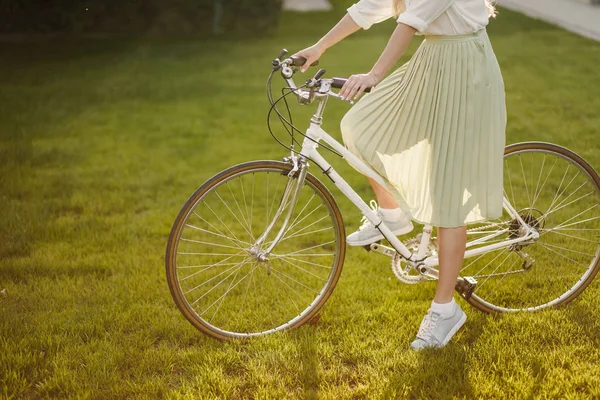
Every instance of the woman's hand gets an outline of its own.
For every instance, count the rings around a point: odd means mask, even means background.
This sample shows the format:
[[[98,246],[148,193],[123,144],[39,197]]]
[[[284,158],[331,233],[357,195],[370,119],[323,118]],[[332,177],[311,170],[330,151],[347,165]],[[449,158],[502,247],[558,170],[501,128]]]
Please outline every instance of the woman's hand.
[[[359,74],[350,76],[339,92],[339,94],[345,101],[350,99],[355,100],[361,95],[364,90],[368,88],[373,87],[379,82],[380,78],[371,72],[367,74]]]
[[[307,59],[307,60],[301,68],[301,72],[305,72],[311,64],[318,60],[325,51],[319,45],[315,44],[294,54],[296,56],[301,56]]]

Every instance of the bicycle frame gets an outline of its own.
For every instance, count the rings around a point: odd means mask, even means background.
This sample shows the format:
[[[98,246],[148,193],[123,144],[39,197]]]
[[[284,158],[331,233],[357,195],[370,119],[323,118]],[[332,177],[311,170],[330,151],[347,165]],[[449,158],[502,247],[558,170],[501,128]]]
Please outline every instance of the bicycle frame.
[[[285,231],[299,189],[303,183],[309,160],[319,166],[335,185],[362,213],[369,221],[377,227],[392,246],[391,248],[378,244],[371,244],[370,249],[387,256],[394,257],[399,254],[420,273],[434,279],[438,279],[438,271],[434,267],[439,266],[439,258],[435,256],[426,256],[431,237],[432,225],[425,225],[417,251],[412,253],[391,231],[382,220],[335,170],[318,151],[320,140],[326,143],[363,174],[372,179],[384,188],[389,188],[388,183],[374,170],[322,129],[322,116],[329,96],[338,96],[330,92],[331,86],[331,80],[321,80],[321,85],[318,91],[297,90],[291,76],[291,70],[281,72],[291,88],[293,88],[301,103],[309,104],[313,101],[318,101],[317,109],[306,132],[301,151],[298,156],[293,153],[290,159],[294,164],[294,168],[290,173],[290,177],[300,169],[296,187],[289,185],[277,212],[276,218],[282,215],[285,208],[291,204],[279,233],[263,254],[268,254],[274,248]],[[537,239],[540,235],[527,224],[504,195],[503,200],[503,207],[512,218],[519,222],[526,234],[519,237],[491,244],[483,245],[488,241],[507,232],[508,228],[490,234],[467,243],[464,257],[469,258],[491,251],[515,245],[519,243]],[[259,246],[275,224],[275,220],[257,242]],[[291,201],[287,201],[291,190],[295,191],[291,196]],[[467,250],[477,244],[483,246]]]

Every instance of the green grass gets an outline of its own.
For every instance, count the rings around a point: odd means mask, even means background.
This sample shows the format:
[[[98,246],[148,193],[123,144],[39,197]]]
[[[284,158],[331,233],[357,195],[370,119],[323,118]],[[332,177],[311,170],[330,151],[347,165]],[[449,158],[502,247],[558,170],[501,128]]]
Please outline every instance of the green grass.
[[[342,13],[285,15],[277,35],[240,41],[232,39],[72,39],[2,40],[0,46],[0,265],[0,396],[7,398],[547,398],[600,398],[600,287],[597,280],[568,307],[534,314],[485,315],[463,304],[469,322],[445,349],[415,353],[407,349],[433,294],[435,285],[404,286],[394,279],[387,260],[350,247],[342,276],[317,325],[246,342],[218,343],[195,330],[176,309],[166,284],[163,261],[165,244],[173,220],[186,198],[207,178],[232,164],[263,158],[279,159],[286,153],[270,138],[265,125],[267,101],[263,90],[271,60],[283,46],[294,52],[319,39]],[[506,142],[541,140],[566,145],[600,169],[600,73],[600,45],[540,22],[504,10],[488,29],[505,78],[509,122]],[[367,71],[381,52],[393,27],[391,21],[355,35],[324,54],[321,63],[331,77]],[[327,111],[324,128],[339,137],[339,121],[349,106],[332,100]],[[333,164],[365,198],[371,197],[366,181],[341,160]],[[356,229],[361,215],[338,195],[348,230]],[[312,110],[295,106],[296,121],[306,121]]]

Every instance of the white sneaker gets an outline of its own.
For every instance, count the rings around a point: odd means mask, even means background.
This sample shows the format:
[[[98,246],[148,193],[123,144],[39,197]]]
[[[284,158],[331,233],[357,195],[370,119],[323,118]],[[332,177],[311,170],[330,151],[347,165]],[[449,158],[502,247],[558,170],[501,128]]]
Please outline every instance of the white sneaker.
[[[418,350],[430,347],[444,347],[452,337],[466,321],[466,315],[462,310],[458,304],[456,304],[454,314],[444,319],[439,313],[434,312],[430,309],[423,319],[415,339],[410,346],[413,350]]]
[[[384,238],[380,231],[364,216],[361,220],[362,224],[357,231],[347,236],[347,244],[351,246],[364,246],[375,242]],[[383,218],[379,212],[379,208],[377,202],[371,199],[370,204],[371,208],[376,212],[390,230],[396,235],[402,235],[408,233],[413,230],[413,225],[411,220],[403,214],[400,220],[392,222],[383,219]]]

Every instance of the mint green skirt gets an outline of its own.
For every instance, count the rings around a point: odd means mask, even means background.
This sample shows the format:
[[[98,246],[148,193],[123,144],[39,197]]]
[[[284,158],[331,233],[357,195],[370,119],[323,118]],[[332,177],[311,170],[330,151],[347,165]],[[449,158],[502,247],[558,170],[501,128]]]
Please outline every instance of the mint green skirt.
[[[404,213],[414,221],[439,227],[454,227],[499,218],[502,214],[503,186],[503,155],[505,143],[506,113],[503,81],[498,63],[485,29],[473,34],[453,36],[427,36],[411,59],[380,82],[370,93],[364,94],[342,119],[340,126],[344,143],[349,150],[373,168],[387,181],[389,190]]]

